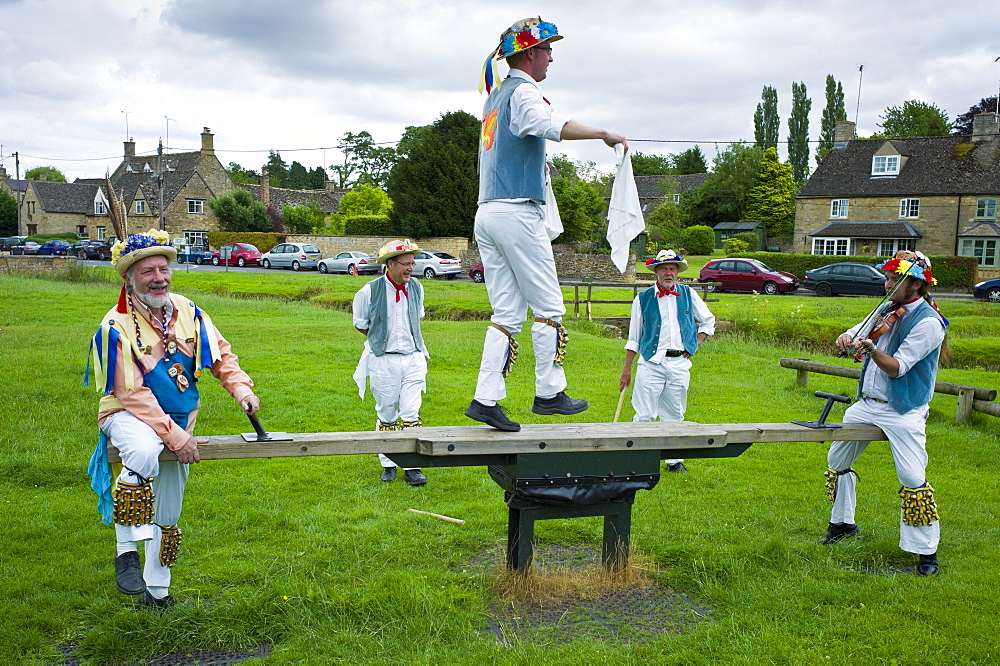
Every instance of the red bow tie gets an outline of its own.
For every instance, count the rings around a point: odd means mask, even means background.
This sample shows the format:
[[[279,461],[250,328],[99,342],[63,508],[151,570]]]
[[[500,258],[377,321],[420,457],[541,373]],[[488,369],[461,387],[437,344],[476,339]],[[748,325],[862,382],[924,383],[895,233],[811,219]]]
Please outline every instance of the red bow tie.
[[[663,288],[658,282],[657,287],[658,290],[657,297],[662,297],[668,295],[678,296],[678,293],[674,287],[668,290]]]
[[[400,300],[400,292],[402,292],[402,295],[408,298],[408,293],[405,285],[398,285],[394,283],[391,279],[386,276],[387,280],[395,287],[396,291],[395,295],[397,304]]]

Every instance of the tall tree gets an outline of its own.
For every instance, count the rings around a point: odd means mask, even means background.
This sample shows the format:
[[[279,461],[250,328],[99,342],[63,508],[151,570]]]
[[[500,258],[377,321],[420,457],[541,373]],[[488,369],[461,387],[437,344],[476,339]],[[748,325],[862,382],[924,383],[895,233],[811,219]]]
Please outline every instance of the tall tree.
[[[254,200],[248,191],[242,188],[237,188],[232,191],[210,200],[209,206],[218,221],[220,230],[234,232],[269,232],[274,230],[274,223],[268,213],[268,209],[263,203]]]
[[[322,167],[318,166],[309,171],[309,189],[325,189],[327,180],[327,171]]]
[[[694,147],[684,151],[676,156],[674,160],[674,168],[676,173],[682,175],[687,174],[708,173],[707,162],[703,153],[697,144]]]
[[[263,169],[266,169],[269,177],[269,186],[272,187],[284,188],[288,186],[288,168],[286,163],[281,157],[279,152],[273,150],[269,152],[268,162],[263,165]]]
[[[816,156],[817,163],[821,162],[833,147],[835,138],[835,131],[836,123],[847,119],[843,89],[841,83],[835,80],[833,76],[828,74],[826,78],[826,105],[822,114],[820,138]]]
[[[809,124],[808,115],[811,109],[811,99],[808,98],[805,84],[801,82],[797,83],[792,82],[792,108],[788,123],[788,161],[791,166],[793,177],[796,183],[801,184],[805,183],[809,175]]]
[[[879,136],[885,138],[940,136],[948,136],[951,131],[951,124],[945,111],[935,105],[915,100],[906,100],[901,107],[888,107],[882,117],[883,121],[879,126],[882,130]]]
[[[793,233],[795,214],[795,199],[797,187],[792,175],[792,170],[789,165],[780,163],[776,149],[770,147],[764,153],[754,185],[747,195],[746,208],[742,220],[748,222],[763,222],[770,237],[790,237]]]
[[[746,203],[746,196],[755,183],[764,151],[756,145],[732,144],[715,159],[713,172],[702,185],[686,192],[680,201],[680,214],[682,226],[705,225],[714,227],[718,223],[742,220]]]
[[[668,155],[649,155],[638,152],[631,153],[631,162],[634,176],[641,176],[662,175],[674,173],[674,160],[672,156]]]
[[[762,93],[762,101],[758,104],[754,115],[755,135],[756,145],[763,149],[771,147],[777,148],[780,130],[780,119],[778,113],[778,99],[776,89],[770,86],[764,86]]]
[[[478,195],[477,165],[481,126],[479,120],[465,112],[447,112],[424,131],[409,132],[406,157],[400,159],[392,169],[386,191],[394,204],[389,219],[393,228],[410,237],[446,236],[471,237]]]
[[[0,189],[0,237],[6,237],[18,234],[17,215],[17,205],[15,197],[8,193],[6,190]]]
[[[339,212],[349,216],[370,215],[388,215],[392,208],[392,202],[386,192],[380,188],[370,185],[363,185],[356,189],[345,193],[339,203]]]
[[[65,175],[60,171],[54,167],[50,166],[41,166],[30,169],[25,172],[25,179],[30,180],[40,180],[41,175],[45,174],[46,180],[50,182],[67,182]]]
[[[981,99],[980,103],[972,106],[967,112],[956,117],[952,127],[954,135],[971,135],[973,130],[974,117],[981,113],[997,113],[997,94],[993,96]]]
[[[309,174],[305,167],[297,161],[294,160],[288,171],[287,187],[291,189],[298,189],[300,190],[309,189],[310,185],[310,179]]]
[[[347,187],[360,184],[367,184],[385,188],[392,168],[399,158],[396,147],[376,145],[371,134],[365,130],[357,134],[346,132],[339,147],[345,159],[342,164],[329,166],[336,176],[338,187]]]
[[[230,162],[226,170],[233,182],[236,183],[251,184],[256,185],[260,183],[260,174],[253,170],[246,169],[237,162]]]

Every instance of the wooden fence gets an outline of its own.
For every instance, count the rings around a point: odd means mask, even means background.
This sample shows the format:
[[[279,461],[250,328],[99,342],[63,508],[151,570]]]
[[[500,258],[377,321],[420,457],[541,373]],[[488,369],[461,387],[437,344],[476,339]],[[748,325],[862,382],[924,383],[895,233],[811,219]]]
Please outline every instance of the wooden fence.
[[[592,311],[591,304],[631,304],[639,291],[648,287],[651,283],[634,283],[629,285],[605,284],[595,284],[590,282],[563,281],[560,286],[572,286],[574,290],[573,300],[564,300],[564,304],[574,306],[574,316],[578,317],[580,313],[580,305],[585,303],[585,313],[588,320],[592,320]],[[627,300],[619,300],[593,299],[592,291],[595,286],[600,289],[632,289],[632,297]],[[678,284],[684,284],[700,292],[703,299],[707,302],[715,302],[719,299],[707,299],[711,289],[721,285],[717,282],[693,282],[679,281]],[[585,288],[585,298],[580,297],[581,288]]]

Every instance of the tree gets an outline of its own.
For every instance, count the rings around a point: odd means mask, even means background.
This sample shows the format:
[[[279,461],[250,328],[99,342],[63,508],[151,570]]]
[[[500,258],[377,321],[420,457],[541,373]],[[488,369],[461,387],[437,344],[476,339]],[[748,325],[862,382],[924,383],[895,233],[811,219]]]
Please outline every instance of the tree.
[[[973,106],[965,113],[957,116],[952,126],[953,134],[958,135],[971,135],[973,130],[974,117],[981,113],[996,113],[997,109],[997,94],[990,97],[981,99],[980,103]]]
[[[0,189],[0,237],[14,236],[18,233],[17,216],[17,203],[15,197],[5,191],[7,190]]]
[[[674,168],[676,173],[681,175],[688,174],[707,173],[708,169],[706,159],[699,146],[695,145],[694,147],[678,154],[674,160]]]
[[[260,174],[253,170],[248,170],[244,168],[239,164],[235,162],[230,162],[226,170],[233,182],[236,183],[251,184],[256,185],[260,183]]]
[[[635,152],[631,154],[631,162],[634,176],[646,176],[670,174],[675,172],[674,159],[668,155],[647,155],[640,152]]]
[[[776,88],[765,86],[762,92],[762,102],[758,104],[754,115],[755,135],[756,145],[763,149],[770,147],[777,147],[780,130],[780,119],[778,113],[778,101]]]
[[[247,189],[237,188],[232,191],[210,200],[209,206],[218,221],[220,230],[232,232],[269,232],[274,230],[275,225],[268,213],[267,207],[262,203],[253,199]]]
[[[65,175],[60,171],[54,167],[50,166],[40,166],[28,170],[25,174],[25,179],[30,180],[41,180],[40,175],[45,174],[46,180],[50,182],[59,182],[63,183],[67,182]]]
[[[801,82],[797,83],[792,82],[792,108],[788,123],[789,132],[788,137],[788,161],[791,166],[793,178],[797,184],[804,184],[809,175],[809,124],[808,115],[811,109],[811,100],[807,96],[807,90],[805,84]]]
[[[323,226],[325,216],[313,197],[310,197],[309,205],[285,206],[282,210],[282,216],[287,230],[292,233],[303,234],[313,233]]]
[[[279,152],[273,150],[269,152],[269,157],[267,162],[263,167],[266,171],[269,177],[269,187],[283,188],[287,187],[288,177],[288,167],[281,157]]]
[[[834,146],[836,122],[847,120],[843,89],[841,83],[835,80],[833,76],[828,74],[826,78],[826,105],[822,114],[820,138],[816,156],[817,163],[821,162]]]
[[[341,213],[348,216],[370,215],[387,216],[392,208],[392,201],[383,189],[370,185],[363,185],[359,188],[345,193],[339,202],[339,209]]]
[[[360,184],[367,184],[385,188],[392,168],[399,159],[397,149],[390,146],[380,146],[375,143],[371,134],[365,131],[355,134],[349,132],[345,134],[339,147],[344,157],[343,164],[330,166],[336,177],[339,187],[347,187]]]
[[[681,233],[680,214],[677,204],[674,203],[673,196],[676,190],[676,181],[672,178],[667,178],[658,186],[665,198],[664,202],[653,210],[646,219],[647,230],[649,240],[653,242],[657,249],[665,247],[675,248],[681,244]]]
[[[790,166],[779,161],[776,149],[770,147],[763,154],[755,184],[748,194],[746,210],[742,220],[748,222],[759,222],[765,225],[768,235],[774,237],[790,237],[793,233],[795,214],[795,198],[797,190]]]
[[[696,225],[685,229],[682,233],[682,241],[686,250],[693,255],[711,255],[715,246],[715,238],[713,228],[702,225]]]
[[[446,236],[471,237],[478,195],[477,165],[481,126],[480,121],[470,114],[461,111],[445,113],[425,130],[414,130],[407,145],[407,156],[399,160],[392,169],[388,183],[387,192],[393,204],[389,222],[401,233],[410,237]]]
[[[310,188],[310,178],[309,173],[302,164],[294,160],[288,171],[288,177],[286,185],[288,188],[302,190]]]
[[[555,240],[560,243],[592,240],[595,228],[601,223],[605,205],[602,195],[603,187],[580,179],[561,176],[553,179],[552,184],[564,230]]]
[[[680,208],[681,224],[685,227],[700,224],[714,227],[719,222],[741,220],[744,212],[746,195],[754,185],[764,151],[755,145],[735,143],[730,145],[728,149],[719,154],[714,163],[713,172],[701,186],[687,191],[681,199]]]
[[[322,167],[316,167],[309,171],[309,189],[326,189],[327,175],[326,170]]]
[[[935,105],[915,100],[908,100],[903,103],[902,107],[888,107],[882,116],[883,122],[878,126],[883,130],[877,138],[923,137],[928,136],[948,136],[951,131],[951,124],[948,119],[946,112]]]

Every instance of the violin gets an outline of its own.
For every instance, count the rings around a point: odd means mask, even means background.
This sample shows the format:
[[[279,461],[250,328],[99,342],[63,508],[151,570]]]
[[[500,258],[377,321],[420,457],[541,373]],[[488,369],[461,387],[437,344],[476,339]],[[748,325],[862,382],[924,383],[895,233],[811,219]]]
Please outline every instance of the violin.
[[[868,333],[855,339],[855,343],[865,338],[874,341],[891,330],[900,317],[907,312],[906,307],[900,303],[896,303],[876,318],[873,323],[871,329]],[[863,347],[859,346],[854,355],[854,362],[861,362],[871,352]],[[843,357],[849,354],[850,350],[842,350],[838,357]]]

